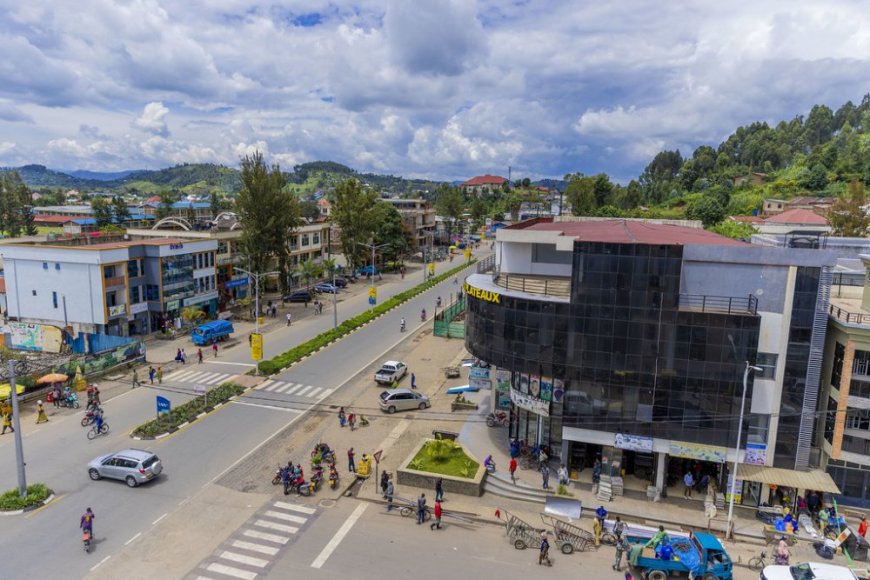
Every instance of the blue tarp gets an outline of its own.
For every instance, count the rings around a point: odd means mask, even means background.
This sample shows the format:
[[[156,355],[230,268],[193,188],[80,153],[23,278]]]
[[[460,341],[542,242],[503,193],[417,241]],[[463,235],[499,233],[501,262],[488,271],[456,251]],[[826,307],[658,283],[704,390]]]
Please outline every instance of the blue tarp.
[[[670,545],[674,553],[685,566],[693,573],[693,577],[699,577],[701,572],[700,554],[694,545],[689,540],[675,539]]]

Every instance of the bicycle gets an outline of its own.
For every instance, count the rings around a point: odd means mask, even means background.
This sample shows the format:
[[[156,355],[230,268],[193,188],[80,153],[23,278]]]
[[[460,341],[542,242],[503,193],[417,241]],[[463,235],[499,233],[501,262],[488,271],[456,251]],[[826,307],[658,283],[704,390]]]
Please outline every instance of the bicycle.
[[[98,431],[96,424],[87,432],[87,439],[92,440],[99,435],[106,435],[109,431],[109,427],[108,423],[104,422]]]
[[[761,551],[760,555],[750,558],[747,564],[750,569],[755,571],[759,571],[768,565],[767,556],[766,551]]]
[[[404,506],[399,509],[401,516],[405,517],[414,516],[416,519],[417,510],[416,506]],[[432,515],[432,514],[427,506],[424,515],[424,521],[428,521]]]

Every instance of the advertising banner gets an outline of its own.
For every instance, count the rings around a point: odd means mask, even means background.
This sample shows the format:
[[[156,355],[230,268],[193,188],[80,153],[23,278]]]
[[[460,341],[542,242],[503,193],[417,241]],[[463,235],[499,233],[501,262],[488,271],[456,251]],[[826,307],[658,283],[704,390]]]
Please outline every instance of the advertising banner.
[[[141,303],[132,304],[130,307],[130,311],[131,315],[133,315],[144,312],[148,311],[148,306],[147,302],[139,302]]]
[[[42,352],[56,353],[60,352],[62,341],[62,333],[60,329],[53,326],[15,322],[10,322],[7,327],[9,331],[9,345],[14,350],[24,350]]]
[[[491,390],[492,386],[491,385],[491,381],[484,379],[478,379],[471,378],[469,381],[469,386],[473,388],[484,390]]]
[[[509,391],[511,382],[511,372],[507,370],[496,370],[496,389],[500,391]]]
[[[511,390],[510,395],[512,403],[518,407],[532,412],[541,416],[548,417],[549,415],[549,407],[550,403],[528,395],[521,393],[516,390]]]
[[[671,442],[670,445],[669,455],[673,457],[680,457],[720,463],[726,462],[726,449],[721,447],[709,446],[691,443],[679,443]]]
[[[553,381],[553,402],[561,403],[564,397],[565,388],[563,380],[556,378]]]
[[[649,453],[653,452],[653,439],[650,437],[635,435],[621,433],[617,433],[614,438],[614,447],[621,449]]]
[[[519,373],[519,392],[523,394],[529,394],[529,375],[524,373]]]
[[[553,382],[552,378],[542,376],[540,380],[540,399],[547,401],[552,401],[552,394]]]
[[[490,376],[490,368],[477,366],[473,366],[469,368],[469,379],[480,379],[489,380]]]
[[[251,333],[251,359],[257,361],[262,360],[263,356],[263,335],[259,333]]]
[[[108,307],[108,312],[110,317],[119,315],[126,314],[126,304],[121,304],[117,305]]]
[[[762,443],[747,443],[742,463],[756,465],[765,465],[766,461],[766,457],[767,445]]]
[[[530,375],[529,384],[529,394],[534,397],[540,398],[540,375]]]

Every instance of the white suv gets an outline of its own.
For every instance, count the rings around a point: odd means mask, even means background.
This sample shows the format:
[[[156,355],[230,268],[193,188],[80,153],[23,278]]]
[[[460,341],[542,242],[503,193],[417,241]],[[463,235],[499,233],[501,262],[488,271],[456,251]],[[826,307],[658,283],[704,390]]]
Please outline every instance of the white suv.
[[[806,562],[791,566],[781,565],[774,565],[765,567],[760,576],[760,580],[857,580],[857,577],[853,571],[846,567],[824,563],[810,562]]]

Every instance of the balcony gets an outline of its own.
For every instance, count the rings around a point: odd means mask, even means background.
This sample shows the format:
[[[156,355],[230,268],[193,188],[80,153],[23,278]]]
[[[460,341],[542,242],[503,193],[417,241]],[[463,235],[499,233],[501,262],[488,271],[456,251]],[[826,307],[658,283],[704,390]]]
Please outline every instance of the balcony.
[[[870,314],[859,310],[848,310],[832,303],[829,307],[829,314],[835,318],[845,323],[859,325],[870,324]]]
[[[752,295],[745,297],[736,297],[705,295],[684,294],[679,294],[679,309],[683,311],[707,313],[732,314],[739,315],[757,315],[757,310],[758,302],[756,297]]]
[[[125,286],[126,282],[125,276],[115,276],[113,277],[104,277],[105,288],[109,289],[108,288],[120,286]]]
[[[493,278],[493,282],[498,286],[513,291],[564,298],[569,298],[571,290],[571,282],[570,278],[538,276],[515,274],[498,273]]]

